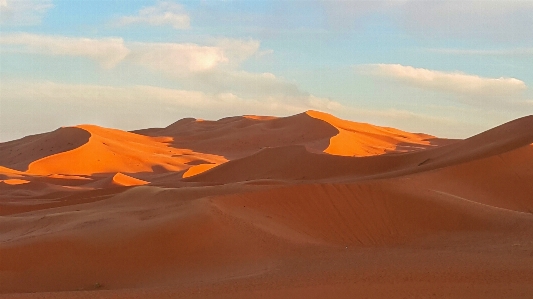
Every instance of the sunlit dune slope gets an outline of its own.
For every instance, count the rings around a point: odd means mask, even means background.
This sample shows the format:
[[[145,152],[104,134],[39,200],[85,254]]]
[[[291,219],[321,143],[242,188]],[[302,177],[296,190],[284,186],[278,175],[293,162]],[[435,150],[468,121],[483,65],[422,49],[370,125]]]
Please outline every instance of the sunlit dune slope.
[[[0,180],[0,183],[4,183],[10,185],[20,185],[25,184],[30,182],[31,181],[20,179],[8,179],[4,180]]]
[[[331,137],[329,145],[324,151],[326,153],[345,156],[370,156],[383,154],[389,152],[404,152],[427,148],[431,145],[431,139],[435,139],[435,137],[427,134],[416,134],[407,132],[392,128],[382,127],[364,123],[360,123],[343,120],[329,114],[312,110],[306,112],[307,115],[325,122],[336,128],[338,131],[337,135]]]
[[[88,133],[90,137],[86,143],[74,149],[42,158],[30,163],[27,173],[40,175],[51,174],[87,174],[121,172],[131,173],[140,172],[150,172],[163,170],[168,171],[178,171],[186,169],[191,165],[187,163],[221,163],[226,161],[223,157],[207,154],[198,153],[187,149],[177,149],[168,145],[172,138],[154,138],[118,130],[89,125],[77,126],[76,130],[81,130]],[[66,142],[60,139],[54,142],[58,143]]]
[[[0,179],[17,178],[24,176],[25,174],[24,172],[12,169],[6,167],[0,166]]]
[[[330,154],[348,156],[368,156],[397,151],[411,151],[429,147],[432,136],[421,134],[414,134],[394,129],[341,120],[329,114],[313,111],[303,113],[283,118],[250,116],[224,118],[217,121],[201,121],[189,118],[181,120],[165,128],[140,130],[135,132],[151,136],[170,136],[174,138],[173,145],[179,148],[190,148],[196,151],[217,154],[233,159],[249,155],[264,148],[294,145],[303,145],[309,152],[325,152]]]
[[[81,128],[71,127],[60,128],[52,132],[29,136],[16,140],[4,143],[0,143],[0,165],[20,171],[26,171],[30,163],[46,157],[78,148],[88,142],[91,135],[89,132]]]

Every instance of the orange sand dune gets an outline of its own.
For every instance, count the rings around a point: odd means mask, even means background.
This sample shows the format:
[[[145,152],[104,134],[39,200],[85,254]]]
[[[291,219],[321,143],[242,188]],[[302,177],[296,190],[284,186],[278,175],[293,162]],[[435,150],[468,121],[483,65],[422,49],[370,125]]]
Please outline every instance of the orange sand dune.
[[[533,287],[533,115],[518,119],[464,140],[449,140],[344,120],[316,111],[310,111],[284,118],[253,116],[231,117],[215,121],[183,119],[167,127],[128,132],[88,125],[68,128],[0,144],[0,295],[7,298],[440,298],[533,298]]]
[[[221,163],[225,161],[223,157],[207,154],[198,153],[191,150],[173,148],[167,144],[173,139],[167,138],[154,138],[117,130],[88,125],[76,127],[89,133],[90,137],[88,142],[77,148],[64,152],[42,158],[31,163],[27,172],[31,174],[38,174],[42,175],[54,173],[59,174],[86,175],[86,174],[120,172],[150,172],[162,170],[169,171],[180,171],[188,168],[191,161],[199,161],[213,163]]]
[[[53,155],[75,149],[83,145],[89,141],[90,133],[80,128],[70,127],[58,129],[52,132],[29,136],[21,139],[3,143],[0,143],[0,165],[21,171],[26,171],[30,163],[48,156]]]

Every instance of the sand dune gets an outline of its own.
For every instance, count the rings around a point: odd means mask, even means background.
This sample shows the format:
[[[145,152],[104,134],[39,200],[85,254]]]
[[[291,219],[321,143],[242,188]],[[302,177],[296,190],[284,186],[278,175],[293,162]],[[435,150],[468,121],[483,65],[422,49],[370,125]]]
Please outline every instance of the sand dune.
[[[265,148],[293,145],[303,145],[310,152],[325,152],[330,154],[346,156],[368,156],[382,154],[387,152],[419,150],[431,146],[430,139],[437,139],[433,136],[422,134],[414,134],[394,129],[341,120],[330,115],[315,111],[307,112],[283,118],[251,116],[225,118],[217,121],[197,121],[193,119],[183,119],[163,129],[151,129],[135,131],[137,133],[152,136],[170,136],[174,138],[173,145],[179,148],[190,148],[196,151],[221,155],[233,159],[246,156]]]
[[[150,172],[163,170],[168,171],[179,171],[189,168],[188,163],[197,161],[215,163],[221,163],[225,161],[223,157],[207,154],[197,153],[191,150],[173,148],[167,144],[173,140],[169,138],[152,138],[118,130],[104,128],[88,125],[76,127],[90,134],[89,141],[82,145],[69,151],[55,154],[36,160],[29,164],[27,173],[34,174],[71,174],[75,175],[84,174],[124,172]],[[56,142],[64,141],[61,139]]]
[[[529,148],[528,146],[533,140],[533,116],[513,121],[465,140],[421,151],[355,158],[310,153],[303,146],[290,146],[265,149],[244,158],[231,161],[191,178],[192,181],[218,182],[228,182],[252,180],[261,178],[276,179],[306,180],[327,179],[345,177],[352,179],[365,179],[384,177],[390,177],[448,167],[462,163],[498,155],[524,147]],[[527,153],[520,157],[528,162]],[[508,134],[515,131],[517,134]]]
[[[87,143],[90,137],[90,133],[80,128],[67,127],[58,129],[52,132],[27,137],[17,140],[0,144],[0,151],[2,154],[0,157],[0,165],[20,171],[26,171],[30,163],[45,157],[72,150],[77,148]]]
[[[0,294],[8,298],[353,298],[359,296],[373,298],[529,298],[533,297],[533,184],[533,116],[518,119],[464,140],[439,139],[433,136],[343,120],[321,112],[311,111],[287,117],[239,116],[214,121],[183,119],[167,127],[127,132],[90,125],[65,128],[0,144]]]
[[[404,152],[427,148],[431,146],[431,139],[437,139],[433,136],[425,134],[415,134],[406,132],[392,128],[380,127],[364,123],[357,123],[340,119],[328,114],[316,111],[307,111],[306,114],[314,118],[319,119],[335,127],[339,131],[336,135],[331,137],[329,145],[324,151],[326,153],[344,156],[370,156],[383,154],[389,152]]]

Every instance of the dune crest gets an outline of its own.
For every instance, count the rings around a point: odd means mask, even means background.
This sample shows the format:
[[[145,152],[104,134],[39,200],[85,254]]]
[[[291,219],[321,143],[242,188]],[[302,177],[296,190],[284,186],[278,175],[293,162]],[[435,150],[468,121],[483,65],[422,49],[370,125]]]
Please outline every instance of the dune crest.
[[[432,146],[429,140],[436,137],[425,134],[416,134],[407,132],[392,128],[381,127],[364,123],[360,123],[343,120],[326,113],[310,110],[305,113],[314,118],[319,119],[335,127],[340,132],[336,135],[331,137],[329,146],[323,151],[326,153],[343,156],[368,156],[379,155],[391,152],[403,152],[422,149]]]
[[[217,164],[201,164],[190,167],[183,175],[183,178],[186,178],[197,175],[217,166],[219,165]]]
[[[76,127],[88,132],[91,136],[86,144],[72,150],[45,157],[30,163],[28,173],[41,175],[52,174],[85,175],[100,173],[127,172],[131,173],[142,172],[153,172],[159,169],[167,171],[181,171],[190,167],[187,163],[194,161],[205,161],[215,163],[221,163],[227,160],[223,157],[214,155],[195,152],[191,150],[174,148],[168,145],[172,139],[163,137],[149,137],[113,129],[109,129],[90,125],[83,125]]]

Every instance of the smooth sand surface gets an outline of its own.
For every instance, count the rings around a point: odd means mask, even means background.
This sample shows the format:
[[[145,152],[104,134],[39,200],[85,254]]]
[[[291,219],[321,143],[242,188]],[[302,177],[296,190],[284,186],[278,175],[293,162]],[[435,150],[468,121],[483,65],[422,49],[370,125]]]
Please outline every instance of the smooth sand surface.
[[[217,121],[183,119],[169,126],[129,132],[88,125],[66,128],[0,144],[0,297],[13,298],[533,298],[533,116],[521,118],[463,140],[446,140],[427,135],[342,120],[321,112],[309,111],[285,118],[257,116],[228,117]]]

